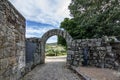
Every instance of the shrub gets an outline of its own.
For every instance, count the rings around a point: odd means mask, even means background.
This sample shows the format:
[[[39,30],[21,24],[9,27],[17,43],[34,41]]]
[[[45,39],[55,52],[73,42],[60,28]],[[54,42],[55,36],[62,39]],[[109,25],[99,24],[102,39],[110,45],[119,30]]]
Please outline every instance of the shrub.
[[[66,51],[65,47],[64,47],[60,45],[46,45],[46,56],[57,56],[66,55]]]

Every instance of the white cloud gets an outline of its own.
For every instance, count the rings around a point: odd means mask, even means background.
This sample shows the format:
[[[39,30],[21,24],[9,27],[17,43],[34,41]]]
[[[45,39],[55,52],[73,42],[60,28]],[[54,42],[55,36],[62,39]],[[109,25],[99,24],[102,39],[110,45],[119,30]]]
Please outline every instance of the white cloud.
[[[70,17],[69,14],[68,6],[71,0],[10,0],[17,9],[22,13],[24,17],[28,20],[39,22],[51,24],[55,26],[59,26],[59,23],[66,17]]]
[[[27,20],[37,22],[53,25],[54,27],[50,27],[40,26],[42,27],[38,26],[40,27],[36,26],[34,29],[34,26],[30,26],[30,25],[26,27],[26,37],[40,37],[46,32],[51,29],[52,29],[56,26],[56,28],[58,28],[60,24],[61,20],[62,22],[65,17],[70,17],[69,14],[70,14],[68,8],[68,6],[71,0],[9,0],[17,9]],[[47,41],[48,43],[52,42],[56,42],[57,37],[53,37],[51,38]]]
[[[57,36],[53,36],[49,38],[48,39],[46,43],[52,43],[57,42]]]
[[[53,27],[43,27],[35,28],[32,26],[30,26],[26,28],[26,36],[27,38],[32,37],[40,37],[41,38],[44,33],[51,29],[53,29]]]
[[[26,36],[27,38],[32,37],[36,37],[41,38],[42,35],[46,32],[51,29],[53,29],[53,27],[51,27],[45,28],[47,27],[39,28],[35,28],[37,29],[33,28],[33,25],[32,27],[28,27],[26,30]],[[57,42],[57,36],[53,36],[49,38],[48,37],[47,43],[52,43]]]

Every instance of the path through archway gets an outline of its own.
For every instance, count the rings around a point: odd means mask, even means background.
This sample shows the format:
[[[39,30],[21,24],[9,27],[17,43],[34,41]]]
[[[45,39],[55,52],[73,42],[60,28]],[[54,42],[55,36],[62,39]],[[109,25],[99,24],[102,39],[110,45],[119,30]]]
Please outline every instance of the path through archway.
[[[45,63],[45,46],[46,42],[48,39],[49,38],[55,35],[60,36],[62,36],[66,41],[66,42],[68,49],[67,50],[70,48],[72,40],[73,40],[71,36],[70,37],[69,33],[63,30],[57,29],[53,29],[48,31],[42,36],[41,41],[41,63]],[[69,64],[69,61],[67,57],[67,64]],[[67,54],[68,56],[68,51]]]

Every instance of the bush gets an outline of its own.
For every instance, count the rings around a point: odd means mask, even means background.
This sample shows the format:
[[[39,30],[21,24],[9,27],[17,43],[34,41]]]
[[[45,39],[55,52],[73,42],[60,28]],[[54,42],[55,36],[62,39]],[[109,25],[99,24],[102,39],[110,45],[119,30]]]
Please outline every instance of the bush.
[[[66,55],[66,48],[60,45],[46,45],[46,56],[57,56]]]

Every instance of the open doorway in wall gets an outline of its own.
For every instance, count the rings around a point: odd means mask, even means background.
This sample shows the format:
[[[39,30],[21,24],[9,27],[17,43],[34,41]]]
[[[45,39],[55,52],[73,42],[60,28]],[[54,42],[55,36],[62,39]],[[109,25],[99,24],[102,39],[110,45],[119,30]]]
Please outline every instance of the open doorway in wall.
[[[46,44],[45,44],[45,61],[46,63],[49,63],[49,62],[56,62],[59,63],[60,62],[66,63],[67,51],[66,51],[66,46],[63,46],[64,45],[58,44],[58,36],[52,36],[52,37],[48,38],[48,40],[46,41]],[[64,42],[65,44],[66,42]],[[66,41],[64,40],[64,41]]]

